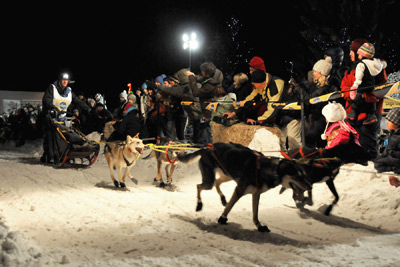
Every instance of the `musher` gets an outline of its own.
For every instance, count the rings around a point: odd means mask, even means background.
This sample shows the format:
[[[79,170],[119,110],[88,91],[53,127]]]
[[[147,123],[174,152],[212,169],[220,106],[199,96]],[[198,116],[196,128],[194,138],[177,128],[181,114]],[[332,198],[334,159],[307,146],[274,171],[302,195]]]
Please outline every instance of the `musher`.
[[[89,106],[80,100],[72,91],[68,85],[70,81],[70,76],[66,73],[62,73],[56,81],[49,86],[45,92],[42,100],[45,119],[43,125],[44,138],[43,147],[44,151],[40,160],[44,163],[55,164],[54,151],[54,147],[55,141],[52,132],[53,129],[52,124],[53,123],[52,119],[59,121],[64,121],[66,118],[66,113],[69,106],[73,104],[74,108],[78,108],[82,113],[86,113],[89,109]]]

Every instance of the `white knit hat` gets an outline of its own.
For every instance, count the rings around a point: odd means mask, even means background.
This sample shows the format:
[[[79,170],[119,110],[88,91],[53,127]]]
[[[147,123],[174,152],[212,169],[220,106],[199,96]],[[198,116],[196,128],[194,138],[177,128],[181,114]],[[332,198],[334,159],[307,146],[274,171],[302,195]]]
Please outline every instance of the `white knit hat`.
[[[123,99],[127,100],[127,94],[126,90],[122,90],[124,91],[120,93],[119,96],[121,98],[125,98]]]
[[[328,122],[332,122],[331,123],[343,121],[346,117],[346,112],[342,105],[333,101],[332,103],[330,102],[322,109],[322,113]],[[328,126],[328,124],[327,124],[324,132],[321,136],[322,140],[326,140],[326,136],[325,133]]]
[[[313,67],[313,70],[318,72],[324,75],[324,76],[328,76],[330,74],[332,67],[332,58],[328,56],[324,59],[322,59],[316,62]]]
[[[342,105],[333,101],[332,103],[330,102],[322,109],[322,113],[325,117],[328,122],[336,122],[344,120],[346,117],[346,112]]]

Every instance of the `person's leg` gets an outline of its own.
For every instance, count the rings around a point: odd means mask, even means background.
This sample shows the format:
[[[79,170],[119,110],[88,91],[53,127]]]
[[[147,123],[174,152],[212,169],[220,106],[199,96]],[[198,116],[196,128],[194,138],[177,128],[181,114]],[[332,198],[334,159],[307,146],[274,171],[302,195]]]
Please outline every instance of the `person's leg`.
[[[289,150],[295,149],[301,146],[301,124],[300,120],[291,120],[293,121],[289,122],[286,128],[287,128],[287,133]]]

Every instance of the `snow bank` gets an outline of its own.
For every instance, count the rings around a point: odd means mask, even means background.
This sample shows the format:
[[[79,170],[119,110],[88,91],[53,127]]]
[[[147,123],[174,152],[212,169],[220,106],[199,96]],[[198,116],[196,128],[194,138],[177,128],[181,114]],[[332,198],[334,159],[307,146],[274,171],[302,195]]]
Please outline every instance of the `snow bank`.
[[[0,263],[2,263],[2,266],[8,267],[19,266],[32,266],[42,261],[42,255],[39,248],[32,244],[32,242],[19,232],[10,231],[9,227],[5,225],[5,224],[0,215],[0,244],[1,248],[0,253]]]

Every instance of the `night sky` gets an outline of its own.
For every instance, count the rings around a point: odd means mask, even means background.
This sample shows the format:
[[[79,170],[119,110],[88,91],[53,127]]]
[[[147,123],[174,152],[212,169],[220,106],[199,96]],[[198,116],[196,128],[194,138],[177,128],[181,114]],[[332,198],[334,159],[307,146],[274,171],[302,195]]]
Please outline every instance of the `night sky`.
[[[84,2],[75,6],[68,3],[40,6],[36,4],[16,6],[8,9],[10,16],[3,24],[3,69],[7,72],[2,74],[1,90],[44,91],[50,83],[54,81],[61,71],[68,71],[76,82],[72,87],[74,91],[82,91],[89,95],[99,92],[105,94],[108,101],[112,104],[129,81],[137,88],[144,80],[153,78],[162,73],[169,75],[188,65],[188,51],[182,48],[182,34],[193,30],[197,32],[202,42],[201,47],[192,54],[192,70],[197,71],[204,51],[215,36],[216,31],[225,26],[225,22],[232,16],[237,17],[244,25],[249,41],[254,48],[254,54],[263,57],[270,72],[278,76],[283,76],[286,69],[285,62],[287,55],[297,51],[290,51],[293,33],[297,31],[297,18],[287,1],[279,1],[271,5],[269,1],[252,1],[237,3],[225,1],[148,1],[144,4],[136,1],[125,4],[88,4]],[[284,15],[284,18],[276,19],[276,13]]]

